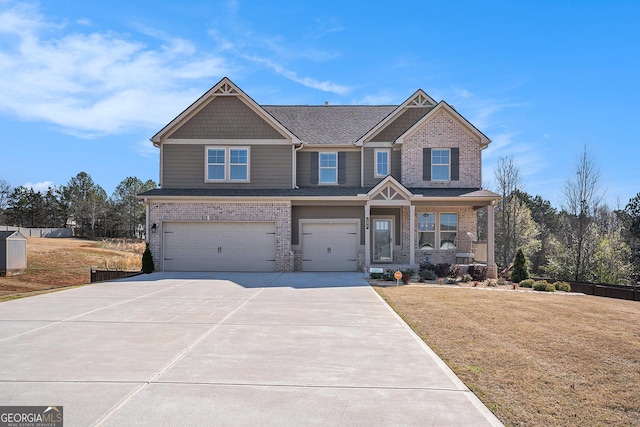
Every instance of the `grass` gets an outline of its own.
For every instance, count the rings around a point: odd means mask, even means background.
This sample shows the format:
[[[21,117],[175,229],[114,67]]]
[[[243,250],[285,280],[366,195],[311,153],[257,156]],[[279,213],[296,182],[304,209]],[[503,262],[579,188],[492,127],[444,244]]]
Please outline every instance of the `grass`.
[[[69,238],[39,238],[29,237],[27,243],[27,269],[23,274],[7,277],[0,277],[0,300],[12,299],[21,296],[30,295],[64,287],[82,285],[90,282],[90,271],[91,267],[139,271],[141,267],[141,259],[144,248],[144,242],[120,239],[102,240],[92,240]]]
[[[640,302],[572,294],[480,288],[410,285],[398,287],[374,286],[379,293],[506,426],[595,425],[640,426]]]

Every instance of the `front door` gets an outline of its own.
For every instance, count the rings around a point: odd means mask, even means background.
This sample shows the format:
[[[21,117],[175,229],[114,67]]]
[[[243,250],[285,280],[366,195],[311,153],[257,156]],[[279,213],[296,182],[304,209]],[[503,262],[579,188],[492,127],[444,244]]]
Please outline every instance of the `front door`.
[[[373,219],[373,262],[393,262],[393,219]]]

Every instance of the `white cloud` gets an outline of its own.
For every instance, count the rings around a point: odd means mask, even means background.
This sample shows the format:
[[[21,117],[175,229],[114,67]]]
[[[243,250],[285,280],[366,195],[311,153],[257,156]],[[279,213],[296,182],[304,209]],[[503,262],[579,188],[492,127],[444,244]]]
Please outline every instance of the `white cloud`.
[[[45,181],[43,182],[34,183],[28,182],[21,186],[32,189],[37,192],[44,194],[47,192],[49,188],[54,188],[54,185],[52,181]]]
[[[65,26],[47,21],[33,5],[17,4],[3,10],[0,4],[0,37],[6,40],[0,46],[0,110],[30,121],[45,121],[58,126],[67,132],[86,137],[114,134],[137,128],[154,129],[170,120],[198,96],[191,88],[200,79],[210,81],[219,78],[229,70],[223,58],[200,52],[187,40],[162,36],[158,47],[153,47],[120,34],[95,32],[82,32],[65,33]]]

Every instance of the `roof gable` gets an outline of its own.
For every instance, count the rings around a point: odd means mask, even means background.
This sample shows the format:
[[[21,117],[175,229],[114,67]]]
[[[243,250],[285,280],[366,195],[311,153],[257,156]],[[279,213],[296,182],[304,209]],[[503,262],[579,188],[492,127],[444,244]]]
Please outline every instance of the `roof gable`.
[[[423,90],[419,89],[404,102],[396,108],[386,117],[360,137],[355,145],[362,145],[363,143],[375,140],[378,141],[392,142],[406,131],[413,123],[426,114],[437,104],[429,95],[427,95]],[[408,111],[413,109],[417,109],[417,111]]]
[[[288,139],[294,143],[298,143],[298,138],[227,78],[226,76],[150,139],[157,146],[165,140],[171,138],[191,138],[214,139],[237,138],[251,139],[253,134],[265,135],[274,139]],[[213,129],[209,126],[212,115],[220,118],[221,127]],[[238,126],[237,120],[231,119],[230,114],[235,114],[243,118],[249,126]]]
[[[370,199],[370,204],[378,204],[382,205],[387,204],[391,204],[395,205],[402,204],[409,204],[409,201],[413,195],[410,191],[389,174],[367,193]]]
[[[444,101],[441,101],[428,113],[419,120],[402,135],[396,140],[396,143],[401,144],[405,141],[403,140],[411,135],[426,122],[431,118],[435,116],[438,112],[443,111],[450,115],[462,125],[469,132],[473,135],[479,138],[481,148],[486,148],[491,141],[479,130],[465,118],[461,115],[452,107]]]

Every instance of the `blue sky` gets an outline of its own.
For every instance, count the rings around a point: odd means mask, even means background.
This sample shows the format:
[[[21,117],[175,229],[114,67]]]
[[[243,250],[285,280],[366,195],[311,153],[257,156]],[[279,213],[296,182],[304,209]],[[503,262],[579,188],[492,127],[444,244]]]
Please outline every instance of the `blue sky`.
[[[0,0],[0,177],[14,186],[27,185],[36,188],[66,184],[71,177],[84,170],[111,195],[116,185],[128,176],[158,181],[158,152],[148,139],[225,75],[260,104],[400,104],[420,87],[437,101],[444,99],[493,140],[483,154],[485,186],[492,188],[494,164],[502,156],[512,156],[520,169],[526,192],[540,195],[560,207],[564,182],[575,173],[575,162],[585,147],[600,167],[602,188],[611,207],[623,206],[640,191],[640,108],[640,2],[636,1],[386,1],[192,1],[119,1],[99,2],[68,0],[29,2]]]

